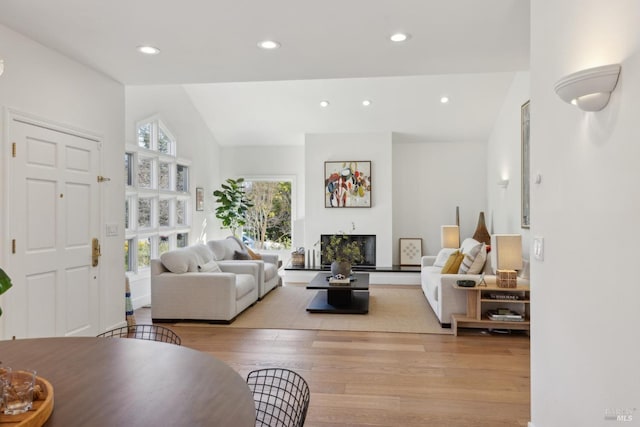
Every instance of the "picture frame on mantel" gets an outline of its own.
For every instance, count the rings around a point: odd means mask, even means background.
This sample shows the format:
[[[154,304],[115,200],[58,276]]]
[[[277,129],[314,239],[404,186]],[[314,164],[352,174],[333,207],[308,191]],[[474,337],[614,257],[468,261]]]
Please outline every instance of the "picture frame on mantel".
[[[526,229],[530,228],[530,101],[526,101],[521,107],[521,228]]]
[[[421,266],[422,250],[422,238],[399,238],[399,246],[400,266]]]
[[[325,208],[371,208],[372,183],[371,174],[371,161],[325,161],[324,166],[324,190]]]

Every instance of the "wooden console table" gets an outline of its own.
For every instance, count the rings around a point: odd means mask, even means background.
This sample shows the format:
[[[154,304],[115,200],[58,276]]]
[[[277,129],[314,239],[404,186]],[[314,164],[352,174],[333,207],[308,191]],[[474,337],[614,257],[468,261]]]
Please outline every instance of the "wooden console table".
[[[529,286],[520,285],[514,288],[502,288],[494,285],[482,286],[476,286],[471,288],[454,285],[454,288],[467,291],[467,310],[466,314],[452,314],[452,327],[455,335],[457,335],[458,327],[492,329],[530,330],[530,290]],[[487,315],[487,310],[494,309],[498,307],[506,307],[524,315],[524,321],[505,321],[491,320]]]

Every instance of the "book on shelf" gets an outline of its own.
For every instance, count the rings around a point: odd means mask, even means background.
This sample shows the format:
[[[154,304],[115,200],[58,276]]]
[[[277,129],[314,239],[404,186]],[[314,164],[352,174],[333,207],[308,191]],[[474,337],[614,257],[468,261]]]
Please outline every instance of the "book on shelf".
[[[330,278],[329,279],[329,284],[332,285],[349,285],[351,282],[350,278],[338,279],[332,277]]]
[[[487,310],[487,316],[490,320],[501,321],[524,321],[524,315],[520,314],[509,309],[498,309],[494,310]]]
[[[526,299],[522,296],[517,294],[505,293],[488,293],[484,295],[484,298],[488,299],[501,300],[517,300]]]

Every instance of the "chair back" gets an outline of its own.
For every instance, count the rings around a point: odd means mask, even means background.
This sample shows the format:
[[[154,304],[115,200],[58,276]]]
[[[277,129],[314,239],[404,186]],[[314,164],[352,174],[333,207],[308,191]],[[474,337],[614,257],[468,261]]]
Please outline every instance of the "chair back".
[[[159,325],[142,325],[138,324],[114,329],[98,335],[97,337],[131,338],[169,343],[179,345],[181,345],[181,338],[174,332],[170,329]]]
[[[299,427],[304,425],[305,420],[310,400],[310,392],[307,382],[298,374],[291,370],[275,368],[267,368],[250,372],[247,378],[247,383],[253,394],[256,407],[256,426],[270,426]]]

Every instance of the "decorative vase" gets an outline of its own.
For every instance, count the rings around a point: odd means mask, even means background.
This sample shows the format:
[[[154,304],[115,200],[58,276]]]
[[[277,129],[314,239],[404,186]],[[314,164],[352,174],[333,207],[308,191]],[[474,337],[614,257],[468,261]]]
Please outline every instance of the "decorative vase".
[[[484,212],[480,212],[479,218],[475,232],[473,237],[476,241],[490,245],[491,243],[491,238],[489,233],[486,227],[485,221]]]
[[[345,277],[349,277],[349,276],[351,272],[351,263],[347,262],[343,262],[333,261],[331,264],[331,275],[335,277],[336,275],[341,274]]]

